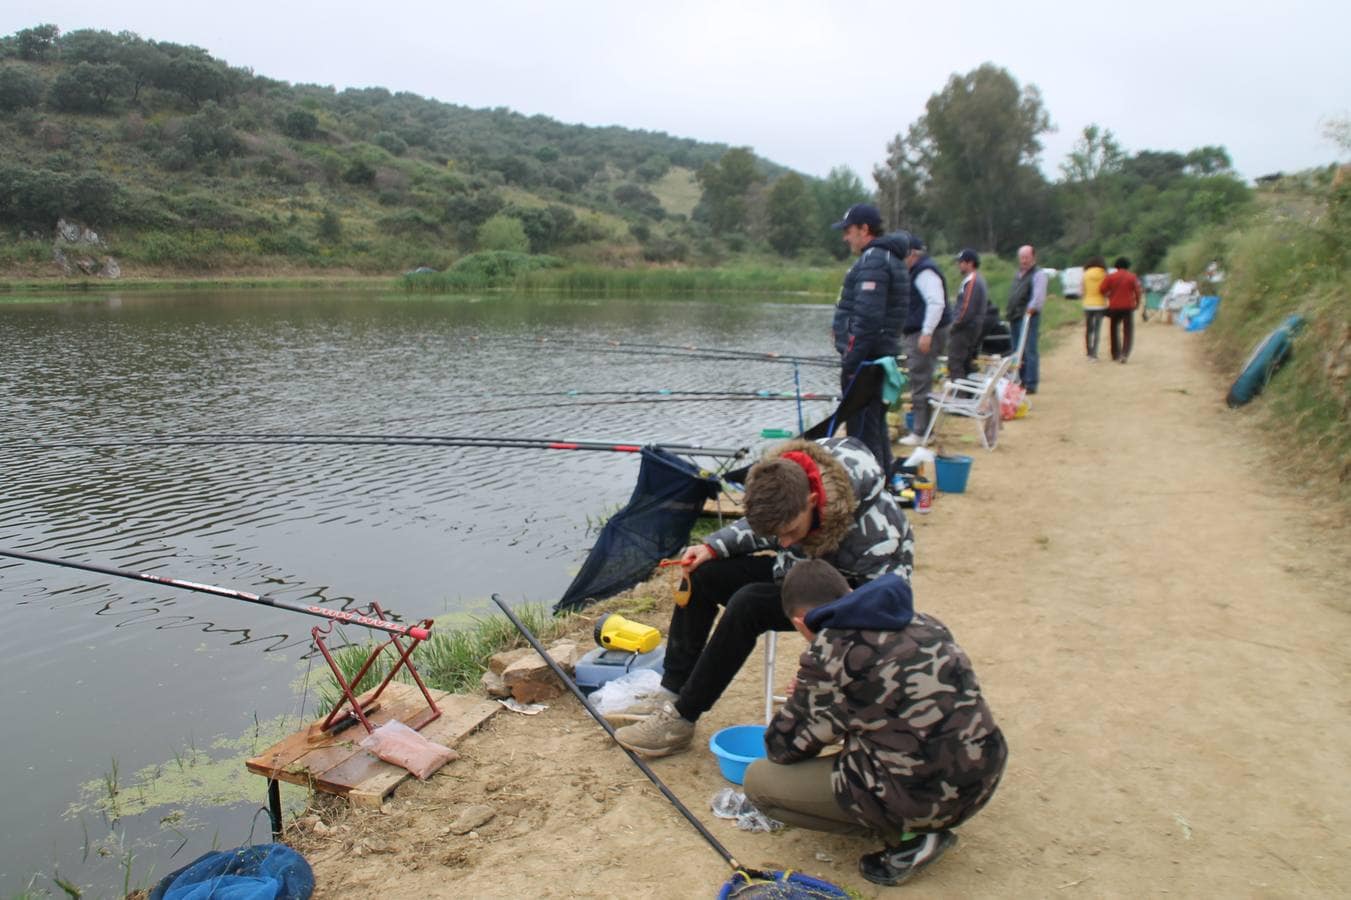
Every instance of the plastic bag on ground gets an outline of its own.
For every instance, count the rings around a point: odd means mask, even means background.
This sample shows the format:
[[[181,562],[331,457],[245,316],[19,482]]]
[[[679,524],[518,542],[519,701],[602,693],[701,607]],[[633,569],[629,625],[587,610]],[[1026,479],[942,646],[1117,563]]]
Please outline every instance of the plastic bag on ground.
[[[625,675],[608,681],[590,695],[588,699],[596,710],[603,715],[624,709],[633,704],[642,696],[656,693],[661,690],[661,674],[651,669],[637,669]]]
[[[399,721],[390,721],[380,726],[360,741],[360,746],[385,761],[404,768],[419,779],[424,781],[448,762],[458,758],[458,753],[452,749],[431,741],[415,730]]]
[[[709,802],[715,816],[726,819],[735,819],[738,829],[753,832],[775,832],[784,827],[782,823],[767,816],[756,808],[746,797],[744,793],[730,787],[721,789]]]
[[[1000,402],[1000,416],[1003,421],[1009,421],[1016,418],[1020,418],[1027,413],[1027,400],[1026,391],[1022,386],[1002,378],[997,388]]]

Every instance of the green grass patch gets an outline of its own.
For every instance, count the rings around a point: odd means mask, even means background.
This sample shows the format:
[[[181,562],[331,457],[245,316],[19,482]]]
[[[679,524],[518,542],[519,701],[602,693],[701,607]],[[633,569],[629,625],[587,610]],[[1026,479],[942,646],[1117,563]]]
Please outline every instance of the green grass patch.
[[[471,290],[500,289],[515,293],[555,293],[634,297],[721,293],[759,294],[804,294],[830,296],[838,292],[845,268],[766,267],[758,266],[711,268],[615,268],[562,266],[554,257],[528,257],[523,254],[479,254],[465,258],[448,272],[405,276],[400,283],[405,290],[447,293]],[[469,260],[483,260],[473,266],[461,267]]]

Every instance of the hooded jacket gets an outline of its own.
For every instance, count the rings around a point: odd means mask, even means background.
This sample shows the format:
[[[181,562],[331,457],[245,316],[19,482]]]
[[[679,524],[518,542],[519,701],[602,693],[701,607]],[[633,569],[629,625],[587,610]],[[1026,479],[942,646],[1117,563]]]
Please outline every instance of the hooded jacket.
[[[972,815],[989,800],[1002,774],[1007,756],[1005,741],[984,700],[969,660],[939,619],[914,612],[910,584],[896,575],[885,575],[807,614],[805,622],[816,635],[800,659],[795,691],[766,729],[767,758],[782,765],[813,757],[830,744],[843,743],[832,769],[832,790],[839,806],[885,835],[952,828]]]
[[[842,355],[842,370],[851,376],[863,362],[885,356],[895,356],[900,352],[899,339],[910,295],[910,282],[905,260],[909,250],[909,235],[904,231],[877,237],[867,245],[846,275],[833,318],[832,326],[837,351]]]
[[[904,513],[886,488],[882,469],[869,449],[855,438],[839,437],[817,441],[793,440],[771,449],[762,459],[771,460],[795,450],[806,453],[818,466],[827,500],[818,525],[802,542],[791,547],[780,547],[775,539],[756,535],[744,518],[709,535],[704,542],[720,557],[745,555],[769,548],[778,551],[773,576],[780,583],[794,563],[809,558],[822,558],[836,567],[854,587],[890,572],[909,580],[913,571],[914,535]]]

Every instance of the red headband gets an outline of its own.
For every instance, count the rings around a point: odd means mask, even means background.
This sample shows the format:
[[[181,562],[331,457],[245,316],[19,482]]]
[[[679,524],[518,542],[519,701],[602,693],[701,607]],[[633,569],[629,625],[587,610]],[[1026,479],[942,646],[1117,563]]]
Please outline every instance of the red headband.
[[[824,516],[826,504],[826,495],[819,470],[816,464],[809,455],[801,451],[790,451],[782,454],[781,458],[789,460],[797,464],[806,474],[809,484],[809,490],[816,493],[816,510],[820,515]]]

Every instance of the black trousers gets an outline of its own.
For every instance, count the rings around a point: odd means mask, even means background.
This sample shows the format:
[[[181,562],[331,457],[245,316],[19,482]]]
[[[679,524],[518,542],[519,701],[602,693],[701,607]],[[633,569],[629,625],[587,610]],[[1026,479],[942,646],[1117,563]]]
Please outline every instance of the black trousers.
[[[691,595],[687,606],[675,608],[669,631],[662,686],[679,695],[674,705],[683,718],[693,722],[713,706],[754,650],[759,636],[768,631],[792,631],[794,627],[782,611],[780,589],[773,579],[774,556],[741,556],[707,561],[695,569],[691,577]],[[720,607],[723,611],[721,619],[717,619]]]
[[[1134,310],[1130,309],[1111,309],[1106,312],[1110,322],[1110,346],[1112,359],[1124,361],[1130,356],[1133,348]]]

